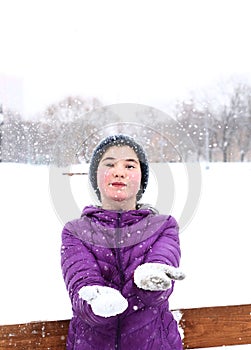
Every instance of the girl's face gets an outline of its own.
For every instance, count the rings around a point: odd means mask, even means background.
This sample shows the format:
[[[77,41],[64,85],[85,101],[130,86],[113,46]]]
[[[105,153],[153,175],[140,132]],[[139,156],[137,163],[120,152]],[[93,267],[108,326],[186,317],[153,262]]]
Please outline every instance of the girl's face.
[[[102,206],[104,209],[117,210],[131,210],[136,208],[136,196],[140,188],[141,180],[141,170],[139,161],[137,156],[133,149],[128,146],[111,146],[104,154],[100,161],[97,171],[97,182],[101,197]]]

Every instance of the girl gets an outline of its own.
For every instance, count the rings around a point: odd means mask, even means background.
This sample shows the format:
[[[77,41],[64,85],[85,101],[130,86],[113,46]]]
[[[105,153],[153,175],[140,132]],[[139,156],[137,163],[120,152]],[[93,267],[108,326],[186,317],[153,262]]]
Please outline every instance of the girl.
[[[61,256],[63,276],[72,304],[73,316],[70,323],[66,350],[160,350],[182,350],[182,343],[177,324],[169,310],[168,299],[173,290],[175,280],[184,278],[183,273],[177,269],[180,258],[180,250],[177,223],[173,217],[159,214],[149,206],[138,203],[147,186],[149,171],[147,157],[142,147],[129,136],[119,134],[105,139],[94,150],[90,163],[89,177],[91,184],[102,205],[85,207],[80,218],[66,224],[62,233],[62,247]]]

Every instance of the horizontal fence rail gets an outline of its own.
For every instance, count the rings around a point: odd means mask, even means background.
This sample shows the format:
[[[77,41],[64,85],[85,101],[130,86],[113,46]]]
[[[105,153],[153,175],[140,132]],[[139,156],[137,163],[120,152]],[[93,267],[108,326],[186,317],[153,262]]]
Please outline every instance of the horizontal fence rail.
[[[251,304],[246,305],[220,306],[173,310],[180,315],[179,327],[181,328],[184,335],[183,342],[184,349],[189,349],[234,345],[251,344]],[[68,330],[69,320],[63,320],[59,321],[44,321],[10,325],[4,325],[0,326],[0,350],[7,350],[11,349],[20,350],[33,350],[37,349],[52,350],[65,350],[66,341]]]
[[[221,306],[215,307],[208,307],[180,310],[182,316],[180,321],[180,325],[184,333],[184,349],[202,348],[234,345],[251,344],[251,304],[246,305]]]

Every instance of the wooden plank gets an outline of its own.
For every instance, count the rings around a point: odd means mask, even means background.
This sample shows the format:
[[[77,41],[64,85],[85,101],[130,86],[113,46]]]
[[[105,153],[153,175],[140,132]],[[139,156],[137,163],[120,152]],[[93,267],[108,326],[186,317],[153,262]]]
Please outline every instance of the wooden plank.
[[[221,346],[226,345],[234,345],[251,344],[251,304],[245,305],[210,307],[175,310],[182,314],[180,325],[184,332],[184,349],[190,349]],[[0,326],[0,350],[7,350],[11,349],[20,350],[33,350],[37,349],[50,350],[65,350],[66,339],[68,331],[69,320],[56,321],[34,322],[24,324],[10,325],[6,325]]]
[[[15,349],[18,350],[33,350],[37,349],[56,350],[65,350],[66,346],[66,338],[68,330],[69,321],[67,319],[62,321],[55,321],[35,322],[23,324],[12,325],[8,325],[0,326],[0,349],[3,350]]]
[[[182,316],[180,324],[184,332],[184,349],[202,348],[229,345],[234,345],[251,344],[251,304],[246,305],[210,307],[187,309],[181,309]]]

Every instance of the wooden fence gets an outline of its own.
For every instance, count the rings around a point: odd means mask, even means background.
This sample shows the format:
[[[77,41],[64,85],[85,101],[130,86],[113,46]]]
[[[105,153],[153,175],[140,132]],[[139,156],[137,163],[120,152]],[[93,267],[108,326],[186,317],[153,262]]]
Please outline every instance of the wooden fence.
[[[251,344],[251,304],[246,305],[241,305],[184,309],[174,310],[176,314],[180,314],[180,320],[179,324],[184,334],[183,343],[185,349],[189,349],[213,347],[228,345],[232,345]],[[33,350],[37,349],[52,350],[64,350],[68,330],[69,320],[64,320],[60,321],[44,321],[21,324],[0,326],[0,350],[7,350],[11,349],[20,350]]]

